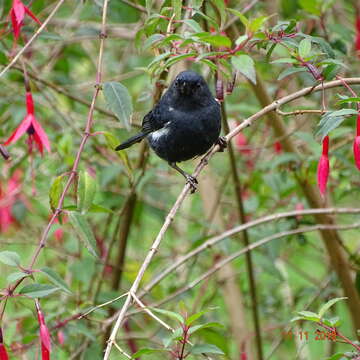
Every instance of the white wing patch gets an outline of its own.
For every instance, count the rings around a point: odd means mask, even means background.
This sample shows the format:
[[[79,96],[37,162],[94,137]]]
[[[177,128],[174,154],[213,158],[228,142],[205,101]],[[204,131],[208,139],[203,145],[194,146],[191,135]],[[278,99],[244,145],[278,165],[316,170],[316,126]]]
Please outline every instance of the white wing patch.
[[[168,134],[170,130],[168,126],[170,123],[171,122],[167,122],[164,126],[164,127],[158,130],[151,133],[150,136],[151,136],[153,141],[157,141],[162,137]]]

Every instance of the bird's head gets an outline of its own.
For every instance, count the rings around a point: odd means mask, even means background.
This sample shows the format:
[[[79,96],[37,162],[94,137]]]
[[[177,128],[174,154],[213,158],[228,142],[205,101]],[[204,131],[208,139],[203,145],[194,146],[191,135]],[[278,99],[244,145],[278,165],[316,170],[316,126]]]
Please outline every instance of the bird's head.
[[[195,98],[199,98],[199,99],[203,96],[209,96],[210,92],[206,83],[202,76],[192,71],[183,71],[177,75],[171,86],[177,95],[179,96]]]

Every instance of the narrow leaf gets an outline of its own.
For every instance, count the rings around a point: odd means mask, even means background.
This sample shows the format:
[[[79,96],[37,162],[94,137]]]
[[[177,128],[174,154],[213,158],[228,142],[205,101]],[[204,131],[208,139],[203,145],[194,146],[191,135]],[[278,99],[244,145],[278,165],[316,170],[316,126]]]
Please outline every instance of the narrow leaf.
[[[43,274],[47,276],[50,281],[55,285],[62,289],[64,291],[68,293],[71,293],[71,291],[67,285],[61,277],[52,269],[48,267],[45,267],[40,270]]]
[[[67,214],[69,214],[69,219],[75,230],[80,239],[88,250],[94,257],[98,257],[97,247],[96,245],[96,241],[92,231],[88,223],[84,217],[84,216],[79,213],[74,211],[71,211]]]
[[[91,208],[96,192],[96,182],[93,177],[89,175],[87,171],[81,171],[79,177],[78,185],[77,190],[77,207],[80,212],[84,214]]]
[[[121,121],[122,121],[127,129],[130,130],[130,119],[132,115],[133,111],[132,101],[129,93],[126,87],[120,83],[114,82],[106,82],[103,87],[104,91],[104,95],[108,105],[111,110],[117,117]]]
[[[27,296],[33,298],[38,298],[47,296],[59,290],[59,287],[56,287],[52,285],[42,284],[31,284],[24,286],[19,292],[19,293]]]
[[[52,183],[49,192],[49,201],[52,212],[53,211],[54,213],[58,205],[59,200],[63,191],[63,183],[64,175],[59,175],[61,176],[56,177]]]
[[[19,255],[15,252],[9,251],[4,251],[0,252],[0,262],[10,266],[19,266],[20,264],[20,259]]]
[[[340,298],[335,298],[330,300],[326,303],[323,305],[321,307],[319,311],[319,317],[322,318],[326,311],[336,303],[342,300],[344,300],[348,298],[346,297],[338,297]]]
[[[180,314],[170,311],[161,309],[153,308],[150,309],[153,311],[159,313],[176,320],[180,322],[180,323],[184,323],[185,320],[184,319]]]
[[[224,352],[216,346],[212,344],[202,344],[200,345],[196,345],[191,348],[190,353],[195,354],[199,354],[208,353],[224,355]]]

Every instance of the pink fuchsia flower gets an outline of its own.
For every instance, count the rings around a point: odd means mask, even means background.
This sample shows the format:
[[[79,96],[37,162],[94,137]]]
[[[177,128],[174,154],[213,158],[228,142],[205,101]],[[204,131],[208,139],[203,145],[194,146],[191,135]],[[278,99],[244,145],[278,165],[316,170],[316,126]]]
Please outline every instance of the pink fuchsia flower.
[[[360,14],[358,13],[356,17],[356,21],[355,25],[356,29],[355,47],[358,57],[360,57]]]
[[[0,183],[0,232],[6,232],[11,224],[15,223],[15,220],[12,214],[12,209],[17,199],[19,191],[21,187],[20,178],[20,171],[18,170],[14,172],[14,173],[8,181],[8,182],[5,186]]]
[[[45,322],[44,317],[38,304],[37,303],[38,322],[39,320],[40,330],[40,336],[41,346],[42,360],[50,360],[51,347],[51,343],[50,334]]]
[[[3,337],[1,327],[0,330],[0,360],[6,360],[10,359],[8,357],[7,351],[3,342]]]
[[[360,112],[357,117],[357,123],[356,136],[354,140],[353,147],[354,158],[356,167],[360,170]]]
[[[329,150],[329,136],[326,136],[323,140],[322,147],[323,147],[321,156],[318,164],[317,173],[318,186],[321,194],[323,196],[325,195],[328,179],[330,166],[329,168],[328,148]]]
[[[17,141],[25,132],[29,135],[28,142],[29,149],[29,153],[31,153],[33,148],[34,141],[36,145],[42,155],[44,146],[49,153],[50,151],[50,143],[48,138],[40,123],[36,120],[34,110],[34,104],[32,94],[28,91],[26,94],[26,103],[27,113],[24,119],[13,133],[3,145],[8,145]]]
[[[21,0],[13,0],[12,6],[10,12],[10,17],[13,29],[15,41],[15,44],[20,35],[21,29],[23,25],[23,21],[25,17],[25,14],[27,14],[36,22],[40,25],[41,25],[41,23],[36,17],[29,9],[28,7],[23,4]]]

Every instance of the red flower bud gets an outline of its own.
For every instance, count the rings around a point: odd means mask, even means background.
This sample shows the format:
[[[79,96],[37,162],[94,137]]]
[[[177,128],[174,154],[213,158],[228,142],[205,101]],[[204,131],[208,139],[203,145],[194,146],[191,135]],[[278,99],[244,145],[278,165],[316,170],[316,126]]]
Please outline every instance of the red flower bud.
[[[45,323],[44,317],[39,307],[38,309],[38,319],[40,327],[40,338],[41,342],[42,360],[48,360],[50,359],[51,345],[50,333]]]
[[[278,142],[275,142],[273,146],[274,146],[274,150],[276,154],[278,154],[282,153],[283,149],[281,142],[277,141]]]
[[[327,184],[329,173],[329,160],[328,156],[329,140],[329,136],[326,136],[323,141],[322,145],[323,147],[322,154],[319,161],[317,171],[317,177],[318,185],[321,195],[325,196],[324,195],[326,191]]]
[[[61,330],[59,330],[57,334],[58,341],[60,345],[64,345],[65,341],[65,337],[63,331]]]
[[[360,170],[360,112],[357,117],[357,125],[356,136],[354,140],[353,147],[354,156],[355,162],[356,167]]]
[[[3,340],[2,331],[0,327],[0,360],[7,360],[9,359],[8,356],[5,346],[3,343]]]

